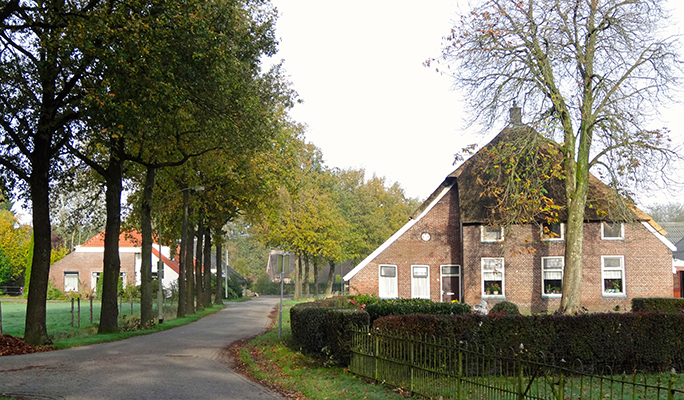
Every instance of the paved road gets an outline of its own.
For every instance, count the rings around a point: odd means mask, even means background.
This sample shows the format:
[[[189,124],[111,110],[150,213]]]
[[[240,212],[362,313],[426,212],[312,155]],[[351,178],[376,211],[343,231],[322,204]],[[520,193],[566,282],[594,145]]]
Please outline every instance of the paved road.
[[[200,399],[204,400],[217,399],[264,400],[283,399],[276,394],[242,377],[220,361],[221,349],[233,341],[260,333],[266,329],[269,323],[267,316],[280,299],[273,297],[261,297],[240,303],[229,303],[226,309],[188,325],[149,335],[135,337],[121,341],[51,352],[25,355],[0,357],[0,393],[18,394],[37,399]]]

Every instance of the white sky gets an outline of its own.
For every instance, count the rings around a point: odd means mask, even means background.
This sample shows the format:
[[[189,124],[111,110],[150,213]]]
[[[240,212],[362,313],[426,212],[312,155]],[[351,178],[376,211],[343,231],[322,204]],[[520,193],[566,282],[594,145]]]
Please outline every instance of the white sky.
[[[440,55],[441,38],[448,33],[459,11],[458,0],[431,0],[423,2],[404,0],[349,0],[342,2],[314,0],[271,0],[280,13],[276,31],[280,44],[276,60],[283,59],[285,70],[304,103],[295,106],[291,113],[294,120],[308,125],[306,138],[322,150],[326,164],[331,167],[350,168],[365,168],[368,177],[373,174],[387,178],[388,182],[399,182],[408,196],[425,199],[453,169],[454,154],[470,143],[486,144],[503,126],[486,137],[478,136],[474,130],[465,128],[459,95],[450,89],[452,82],[446,77],[422,65],[425,60]],[[646,204],[653,202],[684,201],[684,195],[681,190],[679,196],[673,197],[663,192],[653,193],[637,199]],[[679,126],[663,118],[663,125],[671,128],[673,141],[684,143],[684,134]],[[677,8],[675,16],[684,15],[684,3],[670,0],[671,6]],[[684,103],[667,111],[667,115],[684,115]]]

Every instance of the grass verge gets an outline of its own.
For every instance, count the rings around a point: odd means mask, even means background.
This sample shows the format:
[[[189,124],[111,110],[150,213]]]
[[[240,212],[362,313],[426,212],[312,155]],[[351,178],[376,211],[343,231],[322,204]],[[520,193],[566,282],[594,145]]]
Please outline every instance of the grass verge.
[[[234,368],[254,380],[279,392],[288,399],[298,399],[319,400],[339,398],[350,399],[395,400],[407,398],[407,394],[399,389],[393,390],[382,385],[366,381],[347,372],[345,368],[327,365],[323,361],[304,355],[295,349],[290,329],[289,308],[297,302],[289,301],[284,303],[283,316],[282,337],[278,338],[277,320],[278,316],[277,310],[272,314],[275,324],[274,329],[250,341],[237,351],[238,363]]]
[[[93,334],[80,337],[75,337],[59,340],[54,340],[52,347],[58,349],[62,349],[120,340],[135,336],[144,335],[169,329],[196,321],[201,318],[219,311],[226,307],[215,305],[214,306],[195,313],[182,318],[176,318],[169,320],[164,320],[164,324],[157,324],[153,327],[149,329],[125,332],[121,332],[102,334]]]

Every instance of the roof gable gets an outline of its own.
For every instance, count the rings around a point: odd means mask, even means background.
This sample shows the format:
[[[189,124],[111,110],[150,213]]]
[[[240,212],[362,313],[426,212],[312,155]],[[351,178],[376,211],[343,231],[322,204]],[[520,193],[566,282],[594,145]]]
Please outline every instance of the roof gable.
[[[119,236],[119,247],[122,248],[141,247],[142,243],[142,236],[140,232],[132,229],[133,230],[129,230],[121,232]],[[103,230],[85,242],[81,247],[104,247],[104,239],[106,230]]]
[[[446,177],[442,184],[414,213],[412,218],[421,213],[425,208],[444,187],[452,185],[454,180],[458,182],[459,200],[462,224],[474,223],[481,224],[498,219],[496,212],[497,200],[484,194],[494,185],[502,186],[501,174],[487,174],[485,170],[491,159],[490,150],[498,146],[524,141],[528,138],[532,138],[540,145],[541,153],[547,153],[549,157],[556,157],[561,166],[560,145],[552,140],[544,138],[531,127],[521,124],[511,124],[502,130],[498,135]],[[621,196],[612,188],[590,173],[589,178],[589,190],[585,212],[585,221],[624,221],[629,220],[648,221],[661,235],[666,232],[651,217]],[[562,179],[554,178],[543,183],[546,194],[558,207],[558,220],[567,221],[565,191],[565,184]]]

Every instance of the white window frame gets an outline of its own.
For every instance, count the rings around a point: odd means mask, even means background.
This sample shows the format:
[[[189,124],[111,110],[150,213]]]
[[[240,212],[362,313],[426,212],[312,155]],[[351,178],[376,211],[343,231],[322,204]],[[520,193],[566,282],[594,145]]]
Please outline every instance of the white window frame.
[[[394,298],[398,298],[398,269],[396,265],[389,265],[383,264],[378,266],[378,294],[380,298],[387,299]],[[383,277],[382,272],[384,267],[394,268],[394,277],[384,276]]]
[[[626,296],[626,289],[624,256],[620,255],[606,255],[601,257],[601,291],[604,297],[622,297]],[[606,287],[606,280],[611,279],[621,279],[620,291],[612,291],[614,290]],[[620,263],[619,267],[606,267],[606,259],[618,259]],[[615,272],[619,272],[621,277],[622,278],[614,278]]]
[[[411,265],[411,294],[412,298],[430,299],[430,269],[428,265]],[[425,279],[426,291],[428,292],[421,294],[422,293],[417,293],[418,285],[416,284],[418,279]],[[420,268],[421,269],[425,268],[427,276],[423,277],[416,278],[415,271]]]
[[[505,297],[505,265],[503,257],[482,257],[481,260],[481,291],[482,297],[489,298],[500,298]],[[488,279],[486,274],[490,274],[493,272],[485,272],[485,265],[491,261],[495,262],[500,261],[499,270],[495,269],[494,275],[500,275],[500,279]],[[500,281],[500,285],[501,289],[499,294],[495,295],[491,294],[487,294],[485,281]]]
[[[481,238],[481,242],[484,243],[492,243],[503,242],[504,240],[504,230],[502,226],[492,226],[482,225],[480,226]],[[492,233],[497,227],[499,231],[499,239],[495,239],[487,238],[487,230],[490,230]]]
[[[565,225],[564,223],[560,223],[558,224],[542,224],[540,228],[540,236],[542,241],[561,241],[565,240]],[[560,225],[560,237],[553,237],[545,236],[544,231],[544,226],[548,226],[550,225]]]
[[[607,222],[603,221],[602,223],[601,221],[601,239],[604,240],[624,240],[624,223],[618,222],[612,223],[613,224],[620,224],[620,236],[618,237],[610,237],[605,235],[605,227],[607,223],[611,223],[612,222]]]
[[[562,297],[562,282],[564,274],[564,256],[551,256],[547,257],[541,257],[541,271],[542,275],[541,279],[542,287],[542,297],[549,298]],[[560,278],[561,282],[561,293],[547,293],[546,288],[546,281],[545,272],[547,272],[545,268],[545,260],[549,260],[551,259],[560,260],[562,264],[560,272],[562,273]],[[552,280],[557,280],[556,278]]]
[[[73,292],[71,291],[78,293],[80,288],[80,275],[78,271],[64,271],[64,292]],[[75,276],[76,280],[76,287],[74,291],[72,288],[67,288],[67,276],[71,277],[73,279]]]

